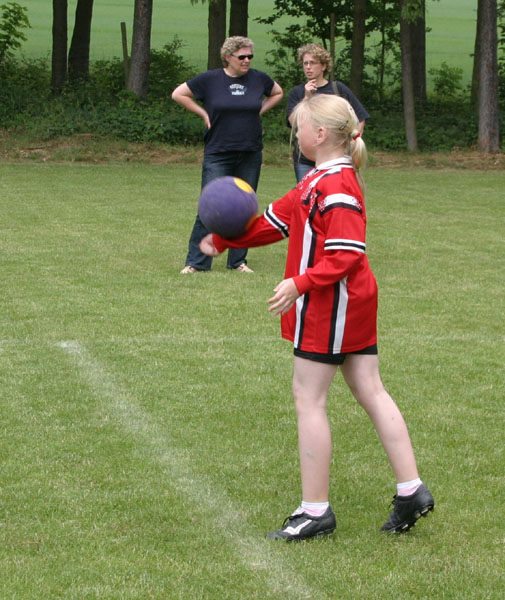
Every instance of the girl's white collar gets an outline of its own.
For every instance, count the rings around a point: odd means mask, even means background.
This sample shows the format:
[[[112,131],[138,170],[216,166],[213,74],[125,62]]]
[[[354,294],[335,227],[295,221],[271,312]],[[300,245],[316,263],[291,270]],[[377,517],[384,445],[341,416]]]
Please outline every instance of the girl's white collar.
[[[316,170],[325,170],[337,165],[345,164],[352,165],[352,160],[350,156],[344,154],[344,156],[327,161],[316,166]]]

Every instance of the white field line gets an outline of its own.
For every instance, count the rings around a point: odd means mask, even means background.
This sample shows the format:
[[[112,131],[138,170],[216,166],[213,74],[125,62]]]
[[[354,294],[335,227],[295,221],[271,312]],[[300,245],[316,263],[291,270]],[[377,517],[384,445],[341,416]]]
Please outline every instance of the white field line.
[[[211,478],[195,474],[191,469],[191,453],[174,447],[166,431],[162,430],[138,405],[130,393],[114,382],[112,378],[88,352],[84,346],[75,341],[66,341],[58,344],[75,362],[97,398],[101,398],[105,408],[112,408],[118,422],[129,435],[134,435],[152,461],[161,464],[167,472],[166,485],[172,487],[187,500],[192,502],[197,511],[202,511],[211,515],[213,524],[227,533],[222,538],[222,542],[231,546],[245,566],[253,571],[262,570],[266,575],[270,592],[275,591],[282,597],[299,599],[308,598],[325,598],[321,590],[311,589],[290,564],[280,553],[279,542],[272,543],[266,540],[259,540],[248,533],[245,516]]]

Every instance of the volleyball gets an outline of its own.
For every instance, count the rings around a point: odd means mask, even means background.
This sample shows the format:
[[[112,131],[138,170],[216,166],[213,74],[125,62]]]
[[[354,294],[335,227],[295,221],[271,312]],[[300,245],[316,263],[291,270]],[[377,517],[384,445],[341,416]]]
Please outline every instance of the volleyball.
[[[230,176],[225,176],[214,179],[203,188],[198,203],[198,211],[201,221],[210,232],[215,233],[224,238],[234,238],[244,234],[251,225],[258,213],[258,199],[252,187],[242,179]]]

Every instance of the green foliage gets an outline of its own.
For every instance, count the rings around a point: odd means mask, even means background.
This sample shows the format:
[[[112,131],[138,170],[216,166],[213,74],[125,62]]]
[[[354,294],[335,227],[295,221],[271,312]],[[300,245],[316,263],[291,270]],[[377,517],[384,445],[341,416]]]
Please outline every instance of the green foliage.
[[[307,20],[302,27],[304,31],[304,37],[308,37],[309,40],[320,39],[326,47],[330,39],[330,14],[335,13],[335,37],[350,39],[352,35],[352,2],[335,2],[331,0],[275,0],[273,11],[269,17],[258,19],[259,23],[272,24],[282,17],[287,16],[297,19],[303,18]]]
[[[312,40],[305,27],[303,27],[299,24],[290,24],[283,33],[274,29],[270,33],[274,44],[274,48],[268,52],[266,60],[271,75],[286,91],[304,80],[303,70],[297,59],[297,49]]]
[[[458,67],[450,67],[444,60],[438,68],[433,68],[429,69],[429,73],[433,78],[434,91],[438,100],[443,102],[454,100],[461,92],[463,87],[462,82],[463,70]]]
[[[19,62],[13,59],[0,64],[0,78],[1,82],[0,89],[0,126],[6,128],[19,119],[22,120],[25,114],[30,115],[32,110],[38,113],[46,102],[49,90],[50,75],[46,61],[41,59],[25,59]]]
[[[150,87],[147,102],[140,102],[124,89],[124,68],[120,58],[90,62],[90,80],[65,86],[60,97],[55,98],[50,95],[50,69],[45,60],[12,59],[0,65],[0,128],[21,132],[43,140],[69,135],[95,133],[132,142],[158,142],[179,145],[200,144],[204,133],[201,119],[183,109],[171,100],[170,95],[175,86],[194,75],[196,70],[180,56],[181,40],[175,38],[160,51],[153,51],[151,58]],[[476,136],[475,117],[462,93],[458,95],[459,71],[444,64],[435,74],[437,93],[426,106],[417,109],[418,138],[421,149],[434,151],[475,145]],[[362,100],[371,116],[365,131],[366,141],[370,149],[401,150],[405,148],[403,117],[398,73],[392,70],[382,84],[387,91],[381,99],[378,93],[377,70],[365,78]],[[275,34],[276,53],[272,53],[272,75],[284,87],[286,95],[282,102],[262,117],[265,143],[289,143],[290,135],[285,114],[286,96],[291,87],[303,81],[303,74],[296,60],[296,48],[307,41],[303,28]],[[336,76],[345,81],[349,60],[348,53],[341,52]],[[394,53],[395,42],[390,31],[386,36],[388,52]]]
[[[122,61],[117,58],[90,63],[90,80],[66,85],[60,97],[54,98],[49,95],[48,83],[50,79],[49,66],[42,60],[29,60],[11,61],[0,67],[3,84],[0,90],[0,127],[28,130],[43,139],[92,131],[130,141],[160,141],[183,144],[196,143],[201,139],[203,132],[201,120],[193,115],[189,115],[169,98],[174,87],[195,73],[191,66],[176,54],[182,43],[176,38],[160,51],[153,51],[151,59],[151,86],[147,102],[140,102],[131,94],[124,90],[124,71]]]
[[[458,148],[469,148],[475,145],[477,137],[477,125],[475,112],[472,108],[469,101],[459,98],[452,101],[446,99],[442,102],[433,100],[422,106],[416,107],[416,116],[418,143],[421,151],[448,151]],[[366,142],[372,149],[397,151],[404,150],[406,146],[403,114],[401,106],[390,102],[366,105],[371,117],[366,126],[364,136]]]
[[[367,21],[367,34],[375,33],[374,42],[368,45],[365,50],[365,65],[363,81],[363,99],[367,101],[374,101],[383,102],[389,99],[399,100],[401,92],[401,57],[399,27],[399,7],[397,2],[390,2],[383,1],[370,3],[369,19]]]
[[[166,78],[153,84],[147,101],[142,103],[123,89],[123,76],[122,63],[118,59],[90,64],[91,80],[78,86],[66,86],[61,96],[53,99],[49,92],[49,69],[44,61],[23,60],[18,62],[10,61],[0,68],[0,75],[3,84],[0,88],[0,127],[30,134],[43,140],[60,136],[94,132],[124,140],[142,142],[161,142],[187,145],[202,142],[203,130],[201,120],[195,115],[184,110],[170,99],[170,92],[179,79],[179,75],[166,72],[163,66],[167,60],[165,52],[153,59],[160,78],[166,73]],[[451,101],[446,96],[442,99],[432,98],[427,107],[419,107],[417,113],[419,143],[423,150],[446,150],[456,147],[467,147],[475,144],[476,134],[475,117],[463,98]],[[402,108],[399,98],[393,96],[383,102],[373,98],[365,99],[364,103],[371,116],[365,131],[366,141],[370,147],[385,150],[403,150],[405,146]],[[264,140],[268,143],[285,143],[289,141],[290,131],[286,124],[285,99],[263,117]],[[304,79],[300,77],[293,80],[293,85]]]
[[[97,126],[103,134],[138,142],[159,141],[182,144],[195,143],[201,139],[202,131],[201,120],[194,116],[188,119],[181,108],[168,103],[162,99],[143,103],[139,102],[133,94],[125,91],[120,94],[120,101],[115,107],[100,106],[96,113]]]
[[[303,81],[303,71],[297,63],[297,49],[304,44],[317,39],[324,47],[328,47],[330,15],[333,11],[336,17],[335,35],[339,43],[339,50],[334,59],[336,78],[345,81],[349,80],[351,67],[352,3],[344,2],[337,5],[333,2],[325,2],[278,0],[270,18],[257,19],[262,23],[271,24],[286,16],[297,18],[297,22],[288,24],[282,32],[276,29],[270,31],[274,47],[267,55],[266,62],[272,75],[286,90]],[[380,101],[399,98],[401,79],[401,72],[399,37],[399,8],[397,2],[377,0],[368,3],[367,12],[366,31],[369,36],[375,33],[375,41],[368,46],[365,55],[365,68],[363,86],[363,101]]]
[[[0,5],[1,14],[0,23],[0,65],[4,62],[5,58],[13,56],[13,51],[21,47],[23,41],[27,39],[22,30],[31,27],[27,15],[27,9],[14,2]]]
[[[196,75],[196,71],[194,67],[180,55],[180,49],[184,46],[182,41],[176,35],[172,41],[165,45],[161,51],[152,49],[151,54],[149,81],[149,96],[160,99],[170,100],[172,91],[178,85]]]
[[[335,29],[334,34],[336,38],[344,41],[343,49],[335,59],[335,71],[341,74],[349,68],[347,59],[352,35],[352,3],[346,2],[337,3],[330,1],[305,0],[301,2],[292,0],[275,0],[274,9],[269,17],[257,19],[260,23],[271,24],[286,16],[292,17],[296,21],[286,26],[284,31],[274,29],[269,32],[275,46],[267,55],[266,62],[275,78],[286,90],[303,81],[303,71],[297,62],[297,49],[304,44],[314,41],[319,41],[324,47],[328,48],[330,39],[330,14],[335,14]]]

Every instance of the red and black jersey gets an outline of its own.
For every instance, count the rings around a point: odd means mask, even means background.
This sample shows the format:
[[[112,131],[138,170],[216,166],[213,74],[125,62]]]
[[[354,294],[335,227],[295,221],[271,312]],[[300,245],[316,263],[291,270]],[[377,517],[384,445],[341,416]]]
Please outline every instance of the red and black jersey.
[[[233,240],[225,240],[214,234],[215,247],[221,251],[228,247],[251,247],[264,245],[289,237],[285,278],[293,278],[301,295],[292,309],[281,318],[282,337],[292,340],[296,349],[311,353],[334,354],[357,351],[376,343],[377,285],[366,256],[366,214],[364,200],[350,158],[346,156],[323,164],[309,172],[295,188],[268,207],[262,216],[258,217],[246,234]]]

